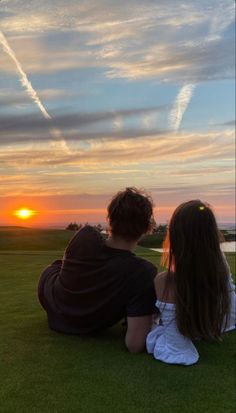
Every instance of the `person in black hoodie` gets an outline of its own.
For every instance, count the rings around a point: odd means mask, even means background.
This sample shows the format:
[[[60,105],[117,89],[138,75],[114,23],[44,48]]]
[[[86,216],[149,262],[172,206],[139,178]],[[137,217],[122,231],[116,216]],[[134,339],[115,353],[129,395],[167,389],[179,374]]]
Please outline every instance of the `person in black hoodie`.
[[[108,206],[108,218],[110,229],[110,236],[105,240],[98,230],[88,225],[81,228],[72,239],[66,249],[62,260],[57,260],[43,271],[39,281],[38,296],[41,304],[47,313],[49,327],[59,332],[70,334],[90,334],[112,326],[124,318],[127,318],[127,330],[125,340],[128,350],[135,353],[145,351],[145,342],[147,334],[150,330],[152,321],[152,315],[155,311],[155,293],[153,280],[157,273],[157,268],[151,263],[135,255],[134,250],[140,238],[151,229],[153,221],[153,203],[151,198],[143,192],[133,188],[127,188],[115,195]]]

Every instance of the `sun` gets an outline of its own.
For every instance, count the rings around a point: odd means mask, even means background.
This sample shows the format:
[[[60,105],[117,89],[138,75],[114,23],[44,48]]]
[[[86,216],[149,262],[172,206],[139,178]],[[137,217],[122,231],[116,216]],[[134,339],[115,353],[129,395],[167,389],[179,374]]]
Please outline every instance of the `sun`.
[[[36,214],[36,211],[26,208],[21,208],[21,209],[14,211],[14,215],[20,219],[21,219],[25,220],[30,218]]]

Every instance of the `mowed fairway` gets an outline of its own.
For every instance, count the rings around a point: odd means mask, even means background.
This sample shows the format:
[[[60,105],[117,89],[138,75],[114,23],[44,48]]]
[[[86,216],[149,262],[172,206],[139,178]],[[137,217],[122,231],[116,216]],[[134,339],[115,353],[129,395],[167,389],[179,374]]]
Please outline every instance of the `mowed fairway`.
[[[64,247],[73,234],[69,231],[41,230],[23,230],[5,231],[1,230],[0,235],[0,266],[1,270],[0,281],[0,324],[1,328],[0,353],[0,412],[39,413],[67,412],[96,413],[176,413],[235,412],[235,332],[226,334],[222,343],[208,343],[200,342],[196,344],[200,354],[200,361],[194,366],[189,367],[169,365],[156,361],[148,354],[132,355],[126,351],[123,341],[125,331],[121,324],[97,336],[92,337],[66,336],[48,330],[45,313],[39,305],[36,292],[38,279],[41,271],[55,259],[61,258]],[[139,247],[137,253],[158,265],[160,257],[158,253]],[[234,253],[226,255],[233,271]]]

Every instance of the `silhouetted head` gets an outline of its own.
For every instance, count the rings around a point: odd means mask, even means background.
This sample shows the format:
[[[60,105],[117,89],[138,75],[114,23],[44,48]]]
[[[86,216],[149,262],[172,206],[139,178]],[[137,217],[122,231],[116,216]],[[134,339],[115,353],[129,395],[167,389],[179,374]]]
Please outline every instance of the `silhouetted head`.
[[[140,238],[144,234],[145,234],[152,228],[153,220],[153,202],[150,196],[143,191],[135,188],[126,188],[125,190],[117,193],[113,198],[108,206],[108,218],[112,235],[123,238],[125,240],[130,241],[134,241]]]

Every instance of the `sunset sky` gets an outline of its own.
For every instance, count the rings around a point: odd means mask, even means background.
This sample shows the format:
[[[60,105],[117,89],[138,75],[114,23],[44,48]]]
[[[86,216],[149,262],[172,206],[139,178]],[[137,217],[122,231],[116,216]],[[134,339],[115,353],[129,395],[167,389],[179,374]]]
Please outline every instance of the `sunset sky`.
[[[234,0],[128,0],[83,0],[23,0],[0,0],[0,204],[1,210],[0,225],[23,225],[13,212],[17,209],[29,208],[37,212],[27,222],[28,226],[62,225],[71,221],[84,222],[104,222],[106,218],[106,205],[114,193],[128,186],[146,188],[153,196],[156,206],[155,214],[157,222],[165,222],[178,204],[186,200],[199,198],[212,204],[219,222],[234,222],[234,103]]]

